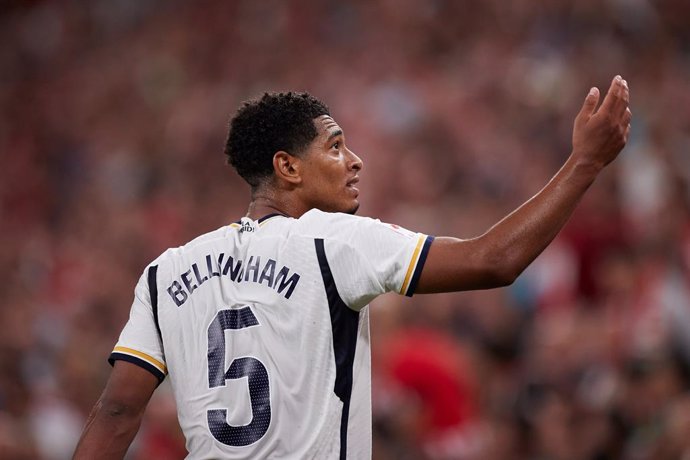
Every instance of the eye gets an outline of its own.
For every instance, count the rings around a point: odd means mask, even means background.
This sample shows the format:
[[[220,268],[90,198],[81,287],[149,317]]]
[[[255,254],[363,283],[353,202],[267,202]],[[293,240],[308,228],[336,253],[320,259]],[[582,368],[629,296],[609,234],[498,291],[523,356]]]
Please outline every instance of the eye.
[[[340,143],[341,142],[337,141],[332,144],[331,148],[339,149],[340,147]]]

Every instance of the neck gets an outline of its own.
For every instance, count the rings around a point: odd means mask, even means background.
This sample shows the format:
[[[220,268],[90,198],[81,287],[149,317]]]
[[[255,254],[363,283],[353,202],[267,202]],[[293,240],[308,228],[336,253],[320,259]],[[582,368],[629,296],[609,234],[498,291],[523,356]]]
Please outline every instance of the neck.
[[[252,197],[246,216],[255,220],[270,214],[277,213],[291,217],[298,218],[303,214],[308,211],[303,204],[299,203],[291,193],[278,193],[274,190],[259,190],[252,193]]]

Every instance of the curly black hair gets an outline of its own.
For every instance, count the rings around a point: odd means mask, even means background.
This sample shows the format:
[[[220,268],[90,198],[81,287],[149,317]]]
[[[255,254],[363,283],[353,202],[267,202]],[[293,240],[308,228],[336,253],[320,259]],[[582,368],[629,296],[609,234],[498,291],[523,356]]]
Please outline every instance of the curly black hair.
[[[317,136],[316,126],[313,121],[316,117],[329,114],[329,109],[325,104],[306,92],[266,93],[261,98],[244,102],[230,122],[230,128],[225,150],[229,162],[247,182],[254,188],[258,186],[273,174],[273,157],[275,153],[282,150],[294,155],[300,155]]]

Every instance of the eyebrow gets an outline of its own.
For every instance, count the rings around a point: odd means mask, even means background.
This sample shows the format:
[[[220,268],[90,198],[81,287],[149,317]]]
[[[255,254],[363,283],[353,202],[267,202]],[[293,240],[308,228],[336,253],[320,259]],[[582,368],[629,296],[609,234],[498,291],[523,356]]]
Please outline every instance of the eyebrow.
[[[327,140],[329,141],[335,137],[336,137],[343,134],[343,131],[340,129],[337,130],[330,134]]]

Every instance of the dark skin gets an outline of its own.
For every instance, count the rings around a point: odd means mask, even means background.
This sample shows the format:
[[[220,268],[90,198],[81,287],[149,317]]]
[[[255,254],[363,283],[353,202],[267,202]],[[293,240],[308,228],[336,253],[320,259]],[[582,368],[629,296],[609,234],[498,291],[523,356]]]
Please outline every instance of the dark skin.
[[[482,235],[471,239],[437,237],[431,245],[416,293],[447,292],[498,287],[510,284],[550,243],[566,222],[585,192],[604,168],[615,159],[626,143],[630,128],[629,91],[624,79],[615,77],[604,100],[599,108],[599,90],[592,88],[574,122],[572,153],[563,166],[541,191]],[[323,211],[355,213],[359,206],[357,184],[362,162],[346,145],[343,132],[332,118],[324,115],[314,120],[318,135],[304,153],[298,156],[282,151],[276,152],[273,159],[274,175],[252,191],[252,198],[247,215],[254,220],[275,212],[297,218],[314,207]],[[74,455],[74,459],[122,459],[138,429],[146,406],[158,383],[157,379],[147,371],[130,363],[117,361],[106,388],[91,414]]]
[[[90,414],[73,458],[78,459],[122,459],[126,453],[139,428],[144,411],[154,391],[158,385],[158,380],[154,375],[140,367],[124,361],[116,361],[103,393]]]

